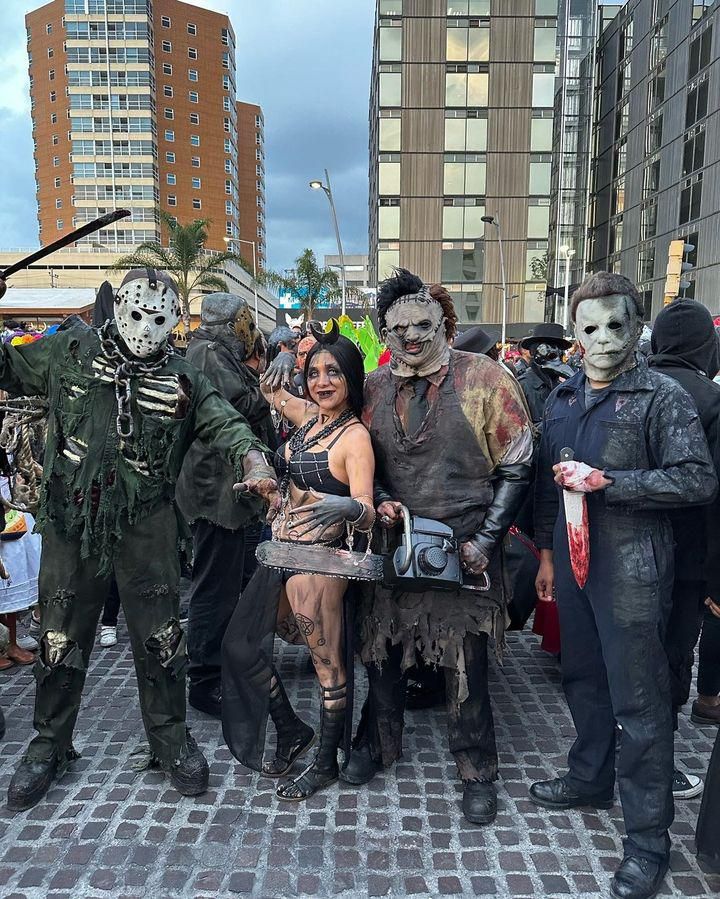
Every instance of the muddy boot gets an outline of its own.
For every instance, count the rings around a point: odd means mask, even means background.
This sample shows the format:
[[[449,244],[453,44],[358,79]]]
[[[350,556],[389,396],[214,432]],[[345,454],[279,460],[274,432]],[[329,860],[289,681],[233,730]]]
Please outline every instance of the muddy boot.
[[[345,705],[346,693],[346,684],[332,688],[322,688],[323,700],[318,749],[312,762],[299,776],[280,786],[276,792],[278,798],[288,801],[301,801],[305,800],[321,789],[337,781],[339,773],[337,751],[344,734],[346,711]]]
[[[49,759],[32,760],[25,757],[15,771],[8,788],[7,806],[10,811],[22,811],[33,807],[45,796],[54,780],[59,779],[65,771],[70,761],[79,758],[79,754],[72,747],[61,760],[55,750]]]
[[[265,776],[272,778],[282,777],[289,772],[295,761],[305,753],[315,742],[315,734],[312,728],[301,720],[296,714],[287,696],[277,671],[273,667],[269,705],[269,713],[277,731],[277,743],[274,757],[263,763],[262,772]]]
[[[209,775],[209,769],[207,761],[188,729],[186,737],[187,743],[187,750],[186,755],[169,769],[170,778],[173,786],[184,796],[195,796],[203,793],[208,789]]]

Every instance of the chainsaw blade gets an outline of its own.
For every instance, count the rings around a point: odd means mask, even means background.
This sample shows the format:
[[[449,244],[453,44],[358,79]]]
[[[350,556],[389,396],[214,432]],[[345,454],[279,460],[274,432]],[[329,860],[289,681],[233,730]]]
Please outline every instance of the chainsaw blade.
[[[257,561],[266,567],[303,574],[315,574],[330,577],[370,581],[378,581],[383,579],[383,556],[362,553],[319,545],[301,544],[279,541],[266,541],[259,545],[256,551]]]

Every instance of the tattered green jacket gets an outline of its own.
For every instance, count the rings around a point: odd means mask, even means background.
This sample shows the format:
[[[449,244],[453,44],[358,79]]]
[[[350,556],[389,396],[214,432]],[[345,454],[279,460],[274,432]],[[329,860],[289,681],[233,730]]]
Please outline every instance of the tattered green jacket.
[[[118,433],[114,365],[105,357],[97,331],[79,325],[23,346],[3,345],[0,349],[0,387],[12,394],[46,396],[50,403],[40,508],[36,517],[40,532],[49,520],[70,539],[80,537],[83,557],[100,555],[102,569],[107,570],[114,547],[128,524],[132,524],[164,504],[173,505],[175,485],[187,450],[197,437],[221,453],[242,480],[242,458],[252,449],[266,450],[245,421],[196,368],[173,354],[158,372],[130,377],[130,408],[133,425],[133,436],[122,439]]]

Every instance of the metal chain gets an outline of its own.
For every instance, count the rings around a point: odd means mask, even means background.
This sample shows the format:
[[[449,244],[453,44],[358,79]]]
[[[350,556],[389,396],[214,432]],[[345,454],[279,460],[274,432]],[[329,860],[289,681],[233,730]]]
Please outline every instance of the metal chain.
[[[39,504],[42,467],[33,454],[33,445],[44,448],[47,422],[48,406],[47,401],[31,397],[11,398],[0,401],[0,414],[4,415],[0,432],[0,446],[12,460],[12,472],[9,478],[10,498],[1,497],[0,501],[4,507],[24,512],[35,513]]]
[[[123,353],[115,337],[109,331],[110,322],[106,322],[99,330],[102,352],[109,363],[114,366],[114,381],[117,406],[116,430],[121,439],[126,440],[132,437],[134,433],[134,424],[131,411],[131,397],[130,380],[132,376],[140,376],[155,373],[164,367],[170,360],[174,353],[172,347],[166,346],[164,354],[161,359],[148,363],[135,358],[130,358]]]

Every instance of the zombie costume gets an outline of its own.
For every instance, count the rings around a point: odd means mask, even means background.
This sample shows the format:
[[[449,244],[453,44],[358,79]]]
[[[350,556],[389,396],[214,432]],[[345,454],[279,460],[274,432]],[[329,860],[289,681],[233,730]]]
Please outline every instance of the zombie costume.
[[[673,818],[673,748],[668,665],[662,640],[670,608],[673,577],[673,541],[668,509],[688,503],[705,503],[714,496],[717,481],[697,412],[686,392],[675,381],[653,372],[634,350],[641,327],[639,296],[625,277],[603,273],[591,277],[587,291],[608,289],[610,296],[582,299],[577,306],[576,331],[585,351],[584,370],[559,386],[550,397],[545,409],[535,496],[535,539],[540,550],[551,551],[561,630],[563,686],[578,735],[568,755],[569,774],[531,786],[531,799],[545,808],[562,809],[585,805],[608,808],[614,803],[616,721],[623,727],[616,770],[626,826],[625,857],[613,878],[612,894],[627,899],[644,899],[655,894],[664,877],[670,845],[668,830]],[[565,506],[553,477],[554,471],[568,489],[584,491],[589,559],[585,558],[586,580],[579,576],[578,542],[569,543]],[[575,461],[560,463],[562,449],[572,448]],[[543,557],[538,581],[546,576],[547,559]]]
[[[388,288],[396,293],[385,313],[385,338],[392,352],[391,365],[374,371],[367,379],[363,419],[371,435],[376,461],[376,506],[384,502],[403,503],[413,515],[437,520],[451,527],[461,546],[477,548],[477,565],[466,562],[465,577],[472,584],[486,568],[491,583],[488,593],[438,590],[411,592],[378,584],[366,590],[359,616],[361,656],[368,669],[370,691],[354,752],[342,779],[356,783],[365,782],[380,765],[390,765],[401,756],[407,673],[419,655],[426,664],[443,668],[446,679],[449,742],[469,797],[468,783],[485,782],[488,811],[470,819],[479,822],[494,818],[494,792],[489,784],[497,778],[497,754],[487,680],[488,637],[492,635],[501,647],[506,623],[507,592],[499,546],[524,496],[532,453],[532,434],[522,399],[510,374],[488,358],[448,349],[445,311],[418,278],[402,271]],[[400,539],[398,528],[389,532],[390,552]]]
[[[220,675],[222,639],[240,594],[247,585],[256,567],[255,553],[263,526],[264,508],[261,498],[252,496],[234,498],[232,489],[236,479],[233,467],[207,444],[197,439],[188,452],[178,481],[176,495],[179,509],[190,526],[193,537],[193,563],[188,622],[189,704],[209,714],[220,717]],[[205,296],[202,302],[202,326],[193,332],[186,357],[218,390],[245,419],[263,445],[274,446],[275,437],[268,404],[261,393],[257,374],[244,365],[244,359],[252,352],[256,337],[255,324],[248,306],[240,297],[219,293]]]
[[[34,725],[38,732],[10,786],[9,801],[13,809],[28,807],[39,800],[54,777],[74,755],[72,739],[96,628],[112,575],[116,578],[131,637],[143,719],[152,753],[182,791],[200,792],[207,784],[207,765],[185,728],[185,638],[178,619],[179,547],[182,531],[174,504],[174,489],[184,455],[197,437],[221,451],[242,482],[244,456],[263,447],[245,422],[196,369],[167,350],[165,340],[180,316],[174,286],[163,274],[142,270],[129,273],[116,297],[116,321],[98,330],[74,328],[21,347],[3,346],[0,358],[0,385],[9,392],[48,397],[50,414],[37,525],[43,537],[39,590],[42,628]]]

